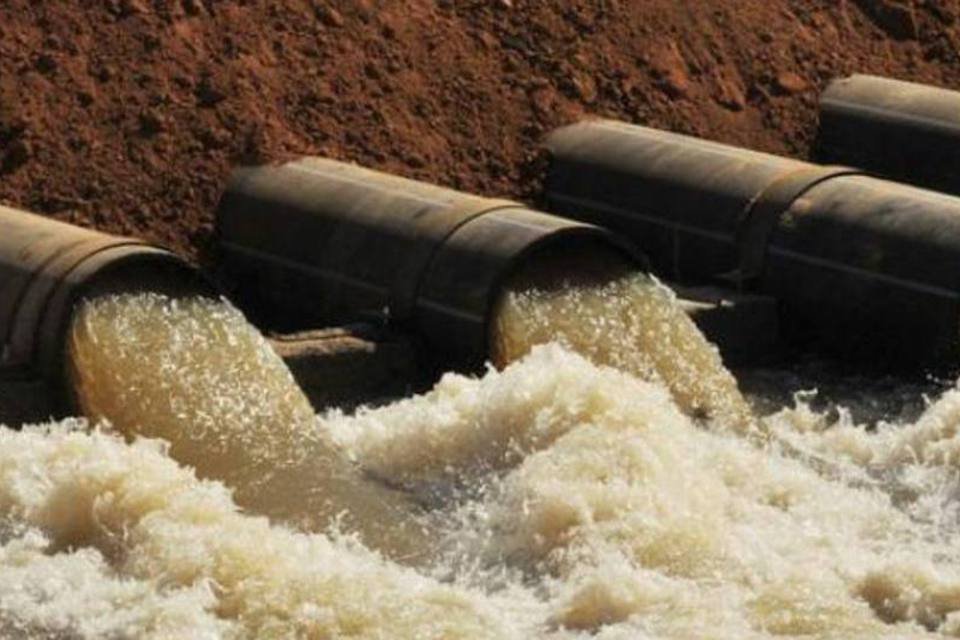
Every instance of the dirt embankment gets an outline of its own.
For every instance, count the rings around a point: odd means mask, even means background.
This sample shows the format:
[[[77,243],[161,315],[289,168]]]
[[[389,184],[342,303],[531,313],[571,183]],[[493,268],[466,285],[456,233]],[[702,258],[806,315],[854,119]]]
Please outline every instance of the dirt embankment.
[[[300,154],[322,154],[482,193],[529,198],[537,189],[538,143],[547,130],[590,113],[604,115],[782,153],[804,154],[814,129],[816,91],[831,77],[857,70],[960,87],[960,9],[957,0],[611,0],[202,0],[7,0],[0,4],[0,201],[111,231],[138,234],[197,255],[208,245],[213,210],[230,166]]]

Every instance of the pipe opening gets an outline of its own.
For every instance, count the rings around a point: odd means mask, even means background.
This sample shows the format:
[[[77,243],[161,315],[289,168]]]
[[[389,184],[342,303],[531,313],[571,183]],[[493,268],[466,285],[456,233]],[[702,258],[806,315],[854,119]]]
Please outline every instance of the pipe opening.
[[[520,256],[505,275],[494,292],[489,318],[487,336],[487,352],[491,362],[498,368],[502,369],[517,357],[508,353],[504,341],[502,322],[499,321],[511,296],[523,292],[538,291],[545,294],[556,295],[569,288],[601,287],[631,274],[645,271],[634,257],[627,251],[597,237],[562,236],[549,239]]]
[[[64,295],[60,303],[56,304],[56,295],[50,310],[50,317],[41,329],[41,363],[49,372],[67,372],[67,375],[51,376],[53,391],[62,411],[72,411],[79,407],[76,385],[76,371],[72,370],[67,351],[67,337],[76,319],[77,312],[83,304],[114,296],[146,293],[164,296],[173,300],[184,300],[201,298],[213,300],[219,297],[217,289],[202,273],[175,255],[161,250],[140,246],[138,250],[107,261]]]

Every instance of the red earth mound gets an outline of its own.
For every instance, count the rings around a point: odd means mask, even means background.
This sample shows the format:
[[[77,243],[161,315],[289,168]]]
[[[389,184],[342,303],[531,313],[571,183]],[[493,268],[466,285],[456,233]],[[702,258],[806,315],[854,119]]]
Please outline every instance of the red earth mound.
[[[208,248],[213,210],[231,166],[299,154],[321,154],[485,194],[533,198],[541,165],[538,145],[546,131],[589,114],[603,115],[781,153],[804,155],[814,129],[817,92],[829,78],[851,72],[869,72],[960,87],[958,0],[506,0],[6,0],[0,4],[0,201],[77,223],[150,238],[196,256]]]

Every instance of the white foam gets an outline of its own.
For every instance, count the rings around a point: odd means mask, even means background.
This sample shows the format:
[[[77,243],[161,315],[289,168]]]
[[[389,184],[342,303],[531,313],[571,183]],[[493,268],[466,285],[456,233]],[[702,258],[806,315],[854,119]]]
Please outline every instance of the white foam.
[[[240,511],[225,485],[196,477],[206,460],[179,440],[195,414],[161,413],[158,427],[143,410],[125,438],[72,421],[0,435],[0,632],[41,637],[198,637],[533,638],[894,638],[960,636],[960,546],[957,503],[960,484],[954,449],[960,429],[960,391],[949,392],[912,425],[884,425],[875,433],[846,421],[835,423],[801,403],[762,421],[760,428],[777,436],[762,443],[723,423],[722,411],[704,425],[655,366],[644,379],[596,364],[557,345],[547,345],[480,379],[449,374],[428,394],[350,416],[335,413],[281,428],[279,441],[244,415],[249,393],[269,404],[272,395],[246,390],[202,433],[239,438],[239,458],[309,470],[308,460],[282,443],[322,443],[327,455],[345,456],[371,475],[404,485],[424,506],[429,539],[420,539],[421,569],[404,568],[359,543],[366,520],[345,518],[337,531],[300,532]],[[204,388],[234,397],[227,377],[208,387],[201,359],[182,355],[162,366],[203,407]],[[387,522],[399,515],[391,503],[359,500],[360,511]],[[313,502],[285,506],[296,525],[312,519]],[[116,381],[123,388],[146,389],[137,375]],[[350,482],[363,477],[353,466],[338,461]],[[171,438],[171,445],[136,437],[136,432]],[[187,342],[186,352],[204,355],[203,344]],[[110,340],[146,334],[124,328]],[[223,478],[243,488],[243,473]],[[322,492],[324,475],[308,478]],[[122,353],[128,364],[148,362]],[[339,497],[350,510],[350,492]]]
[[[17,526],[7,530],[0,559],[0,629],[23,629],[35,636],[68,637],[315,637],[503,637],[510,633],[475,595],[445,586],[394,565],[350,541],[298,533],[238,512],[223,485],[200,480],[170,459],[159,442],[139,440],[129,445],[115,436],[88,431],[78,422],[0,433],[0,515]]]
[[[911,637],[931,630],[953,634],[960,601],[960,566],[956,534],[897,507],[885,487],[860,483],[862,468],[847,477],[825,477],[799,460],[781,454],[774,443],[763,449],[729,432],[704,430],[679,411],[662,388],[609,369],[598,368],[556,347],[537,349],[522,363],[477,382],[450,376],[433,394],[343,420],[334,430],[362,462],[383,474],[409,474],[436,442],[443,452],[456,443],[482,442],[476,431],[492,427],[499,435],[464,459],[500,460],[504,450],[513,451],[514,466],[496,477],[487,476],[479,499],[466,502],[451,521],[446,546],[450,562],[463,567],[512,567],[543,590],[548,623],[627,637],[646,632],[651,637]]]

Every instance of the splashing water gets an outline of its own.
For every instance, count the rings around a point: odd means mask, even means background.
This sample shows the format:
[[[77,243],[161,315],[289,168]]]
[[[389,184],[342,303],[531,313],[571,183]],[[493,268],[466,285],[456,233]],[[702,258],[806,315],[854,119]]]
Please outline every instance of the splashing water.
[[[646,274],[638,272],[615,257],[608,257],[606,264],[593,264],[589,273],[575,281],[569,280],[570,265],[560,268],[553,264],[534,261],[513,277],[497,305],[490,339],[493,362],[501,367],[529,353],[533,346],[556,341],[599,365],[612,366],[644,379],[661,382],[669,388],[679,407],[693,415],[703,415],[722,425],[745,431],[756,428],[748,405],[738,389],[736,380],[724,366],[716,347],[709,343],[690,318],[679,306],[673,292]],[[583,265],[575,265],[575,270],[583,273]]]
[[[824,638],[899,638],[960,635],[960,532],[954,499],[960,488],[957,474],[932,460],[884,458],[885,483],[864,485],[862,477],[889,446],[884,435],[873,436],[848,424],[827,428],[822,417],[802,405],[766,418],[764,428],[828,455],[841,475],[827,475],[771,444],[763,449],[732,431],[704,430],[680,411],[665,387],[594,365],[555,346],[535,348],[527,358],[478,382],[449,375],[428,395],[333,423],[334,434],[365,466],[429,490],[449,469],[425,477],[420,460],[454,451],[469,494],[448,516],[442,566],[477,585],[522,584],[541,606],[539,620],[545,629],[620,638],[762,638],[778,636]],[[960,417],[959,391],[931,407],[917,425],[938,424],[935,436],[924,426],[900,428],[900,442],[918,443],[908,434],[922,430],[932,442],[955,439]],[[854,459],[831,438],[844,441],[855,436],[866,454]],[[904,500],[903,490],[923,488]]]
[[[86,303],[77,311],[68,340],[68,361],[77,403],[87,417],[108,420],[115,430],[126,435],[167,440],[172,458],[196,469],[202,477],[222,480],[235,491],[236,502],[247,509],[312,530],[324,530],[339,517],[369,543],[394,555],[405,555],[419,545],[420,528],[409,515],[412,507],[405,497],[365,479],[331,444],[323,429],[317,428],[314,412],[287,368],[265,340],[228,302],[201,297],[171,298],[155,294],[105,296]]]
[[[903,638],[960,635],[960,543],[953,498],[958,488],[956,473],[932,460],[886,458],[889,484],[867,489],[848,483],[863,471],[857,458],[838,452],[851,477],[827,477],[772,448],[764,450],[731,432],[704,430],[678,409],[666,388],[587,361],[552,345],[480,380],[449,374],[429,394],[351,416],[325,416],[333,440],[368,469],[430,492],[453,469],[466,490],[433,510],[432,564],[418,572],[383,560],[349,538],[299,533],[238,512],[223,485],[200,480],[172,460],[162,443],[141,440],[130,443],[75,421],[0,435],[0,631],[37,637],[190,637],[603,638]],[[847,451],[829,438],[853,425],[826,426],[801,405],[769,418],[769,427],[830,451]],[[943,427],[923,437],[940,443],[957,424],[956,398],[949,394],[918,422]],[[441,455],[458,450],[449,466],[428,478],[414,463],[421,455]],[[863,436],[874,464],[891,448],[885,437]],[[892,496],[900,485],[926,488],[924,494],[902,501]],[[923,447],[921,440],[904,435],[901,442]]]
[[[756,422],[769,439],[745,438],[742,398],[711,347],[672,315],[670,295],[648,280],[626,275],[560,294],[518,286],[502,306],[499,355],[504,366],[478,379],[449,374],[428,394],[349,416],[332,411],[317,422],[284,367],[242,317],[223,303],[147,296],[99,301],[78,315],[70,345],[79,398],[90,415],[111,417],[114,427],[92,428],[81,420],[0,433],[0,635],[58,638],[140,637],[571,638],[960,638],[960,390],[949,391],[910,424],[881,424],[870,432],[841,412],[839,422],[800,403]],[[391,534],[402,538],[410,527],[427,526],[430,538],[405,538],[420,558],[417,569],[404,567],[369,550]],[[407,497],[374,484],[370,475],[405,487],[425,511],[412,521]],[[554,313],[562,344],[542,345],[546,312]],[[591,341],[613,335],[618,344],[604,347]],[[323,528],[346,509],[338,530]],[[794,451],[829,460],[828,469]]]
[[[268,524],[268,520],[240,514],[223,485],[198,480],[192,472],[176,464],[158,442],[138,441],[128,445],[116,436],[89,430],[75,422],[0,432],[0,523],[0,590],[0,632],[4,637],[61,638],[234,638],[341,637],[372,638],[457,637],[498,638],[510,634],[484,608],[488,604],[461,589],[445,586],[385,560],[349,540],[300,533]]]

